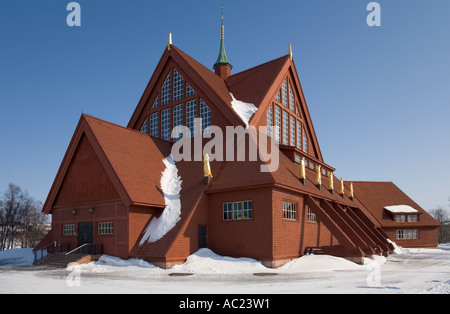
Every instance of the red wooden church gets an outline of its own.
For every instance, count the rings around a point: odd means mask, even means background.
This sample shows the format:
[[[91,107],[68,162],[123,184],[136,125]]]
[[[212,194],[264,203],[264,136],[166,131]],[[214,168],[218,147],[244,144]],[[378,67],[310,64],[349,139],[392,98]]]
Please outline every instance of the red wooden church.
[[[389,254],[393,247],[388,238],[402,246],[436,247],[438,223],[391,182],[346,182],[333,177],[334,168],[324,161],[290,50],[287,55],[239,73],[231,74],[232,67],[225,53],[223,26],[220,52],[213,72],[173,45],[170,40],[127,126],[119,126],[88,115],[82,115],[43,208],[44,213],[52,215],[52,229],[35,250],[50,246],[52,251],[70,251],[84,244],[92,245],[96,251],[123,258],[142,258],[162,267],[170,267],[183,261],[200,248],[207,247],[221,255],[256,258],[269,267],[277,267],[308,252],[341,256],[359,262],[366,256]],[[185,126],[192,134],[181,140],[192,143],[214,125],[223,130],[228,126],[256,127],[267,126],[267,133],[257,132],[271,143],[279,143],[279,158],[277,171],[261,172],[262,160],[250,161],[248,149],[243,161],[174,161],[170,156],[174,145],[181,142],[170,134],[175,126]],[[255,109],[245,117],[235,108],[236,100]],[[208,144],[208,137],[200,140],[201,148]]]

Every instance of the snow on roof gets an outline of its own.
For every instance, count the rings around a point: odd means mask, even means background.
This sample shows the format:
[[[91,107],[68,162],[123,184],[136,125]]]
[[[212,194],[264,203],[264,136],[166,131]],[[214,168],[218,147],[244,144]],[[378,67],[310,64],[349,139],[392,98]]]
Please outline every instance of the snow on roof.
[[[238,100],[235,99],[232,93],[230,93],[230,94],[232,98],[232,102],[231,103],[234,110],[244,122],[245,123],[247,128],[248,128],[250,119],[258,109],[254,104],[250,103],[248,103]]]
[[[392,213],[418,213],[418,210],[415,209],[410,206],[406,205],[395,205],[391,206],[388,206],[384,207],[386,210]]]
[[[171,153],[168,157],[163,160],[166,167],[162,174],[160,182],[164,197],[166,206],[161,216],[153,218],[148,226],[142,239],[141,240],[140,245],[144,244],[147,241],[151,243],[156,242],[168,233],[176,224],[180,220],[181,210],[180,194],[182,181],[178,175],[178,171]]]

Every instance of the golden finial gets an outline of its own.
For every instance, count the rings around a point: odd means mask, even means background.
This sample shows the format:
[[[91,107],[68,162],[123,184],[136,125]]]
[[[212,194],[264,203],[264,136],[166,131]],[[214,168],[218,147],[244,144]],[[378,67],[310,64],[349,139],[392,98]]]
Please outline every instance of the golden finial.
[[[306,178],[305,161],[305,157],[302,157],[300,163],[300,174],[299,178],[303,185],[304,184],[306,183]]]
[[[315,181],[316,186],[320,187],[322,183],[321,176],[321,166],[319,166],[321,165],[317,166],[316,171],[316,183]]]
[[[172,33],[169,32],[168,43],[167,49],[169,50],[171,49],[172,41]]]
[[[333,172],[330,172],[329,177],[329,181],[328,190],[332,193],[333,193],[334,187],[334,176]]]
[[[210,159],[208,154],[205,154],[203,161],[204,163],[204,177],[212,177],[212,175],[210,165]]]
[[[345,192],[344,191],[344,181],[342,177],[340,180],[340,189],[339,194],[342,196],[344,196]]]
[[[354,197],[353,183],[350,183],[349,193],[349,197],[352,201]]]
[[[289,44],[289,55],[291,60],[293,60],[292,46],[293,45]]]

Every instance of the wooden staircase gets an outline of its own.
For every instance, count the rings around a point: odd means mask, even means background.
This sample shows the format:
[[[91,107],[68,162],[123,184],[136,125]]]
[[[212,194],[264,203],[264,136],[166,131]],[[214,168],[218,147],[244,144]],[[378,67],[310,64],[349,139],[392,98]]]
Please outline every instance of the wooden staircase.
[[[58,268],[66,268],[68,264],[72,263],[85,264],[99,259],[100,255],[94,255],[79,253],[77,253],[66,255],[66,253],[55,253],[47,256],[35,262],[34,265],[51,267]]]

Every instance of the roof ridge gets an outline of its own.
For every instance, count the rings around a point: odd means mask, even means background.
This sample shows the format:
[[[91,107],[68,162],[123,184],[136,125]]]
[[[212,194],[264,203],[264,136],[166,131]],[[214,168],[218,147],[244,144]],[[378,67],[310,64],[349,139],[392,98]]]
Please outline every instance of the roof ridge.
[[[83,113],[82,115],[85,119],[87,121],[90,119],[96,120],[103,123],[108,124],[115,127],[121,128],[127,130],[131,132],[134,132],[141,135],[146,136],[148,135],[137,130],[120,125],[94,116],[87,114]]]

